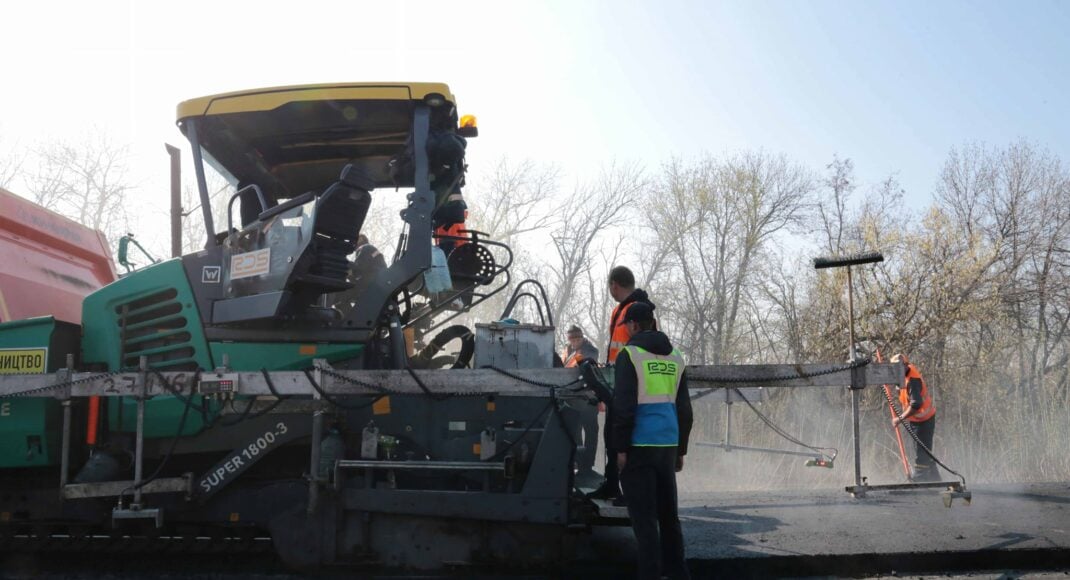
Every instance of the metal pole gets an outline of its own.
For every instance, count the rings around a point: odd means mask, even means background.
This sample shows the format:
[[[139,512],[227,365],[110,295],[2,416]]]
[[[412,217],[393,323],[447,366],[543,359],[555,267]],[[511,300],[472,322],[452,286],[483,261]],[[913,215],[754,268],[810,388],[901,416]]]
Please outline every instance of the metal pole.
[[[198,132],[198,124],[193,118],[185,121],[187,125],[187,135],[191,144],[194,168],[200,197],[202,213],[206,231],[206,242],[205,249],[215,246],[215,228],[211,205],[211,200],[208,193]]]
[[[140,356],[141,380],[141,392],[137,398],[137,408],[135,454],[135,470],[134,483],[135,489],[132,509],[140,509],[142,490],[141,486],[143,475],[144,420],[145,416],[145,402],[147,391],[147,376],[148,364],[146,356]]]
[[[852,403],[853,427],[852,437],[854,449],[854,465],[855,485],[860,487],[862,483],[861,474],[861,465],[860,442],[859,431],[860,433],[860,400],[861,390],[851,386],[852,396]]]
[[[856,350],[854,330],[853,301],[853,283],[851,266],[881,262],[885,259],[878,251],[848,256],[823,257],[814,259],[814,269],[820,269],[836,267],[847,267],[848,279],[849,333],[849,356],[852,363],[856,360]],[[853,368],[851,378],[852,410],[853,419],[852,432],[852,440],[854,448],[855,470],[855,496],[864,496],[864,490],[860,489],[862,484],[861,469],[860,436],[860,391],[865,386],[858,370]]]
[[[726,401],[725,410],[725,439],[724,443],[726,452],[731,451],[731,440],[730,436],[731,422],[731,411],[732,405],[730,401]],[[726,389],[726,396],[729,391],[729,389]]]
[[[61,446],[60,498],[63,499],[63,490],[69,479],[70,446],[71,428],[71,403],[68,389],[67,398],[61,402],[63,409],[63,428]],[[74,359],[73,354],[67,354],[66,359],[66,372],[63,379],[65,381],[71,381],[71,376],[74,372]]]
[[[323,419],[324,411],[320,410],[316,410],[313,414],[312,423],[312,438],[310,456],[309,499],[307,509],[308,516],[312,516],[317,510],[319,498],[319,467],[321,452]]]
[[[861,476],[860,409],[861,385],[855,384],[857,373],[852,372],[852,383],[850,387],[852,398],[852,440],[854,451],[854,464],[855,486],[859,487],[862,483]],[[853,303],[853,287],[852,268],[847,265],[848,288],[849,324],[849,338],[850,342],[849,353],[850,362],[854,362],[856,357],[856,350],[854,330]]]
[[[170,183],[171,205],[170,211],[171,225],[171,257],[178,257],[182,256],[182,231],[181,226],[182,222],[181,187],[181,164],[180,149],[165,143],[166,150],[170,157]]]
[[[69,466],[70,446],[71,424],[71,402],[68,398],[67,400],[62,401],[63,413],[63,428],[61,458],[60,487],[61,497],[62,498],[63,487],[67,484],[68,480]]]
[[[727,452],[734,451],[767,453],[774,454],[797,456],[812,458],[815,456],[815,452],[794,451],[790,450],[759,447],[731,445],[730,447],[723,444],[709,443],[699,441],[692,443],[697,446],[719,448],[723,449]]]
[[[853,287],[852,270],[849,265],[847,268],[848,283],[849,329],[849,341],[850,339],[849,356],[852,363],[854,361],[856,354],[854,327],[853,306]]]

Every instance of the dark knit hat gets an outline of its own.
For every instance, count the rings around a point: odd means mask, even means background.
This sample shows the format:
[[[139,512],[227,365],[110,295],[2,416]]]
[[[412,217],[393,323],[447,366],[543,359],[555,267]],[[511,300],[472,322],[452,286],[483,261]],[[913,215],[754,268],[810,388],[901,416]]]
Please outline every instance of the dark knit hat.
[[[654,320],[653,310],[651,306],[644,302],[633,302],[628,308],[623,319],[623,322],[645,322]]]

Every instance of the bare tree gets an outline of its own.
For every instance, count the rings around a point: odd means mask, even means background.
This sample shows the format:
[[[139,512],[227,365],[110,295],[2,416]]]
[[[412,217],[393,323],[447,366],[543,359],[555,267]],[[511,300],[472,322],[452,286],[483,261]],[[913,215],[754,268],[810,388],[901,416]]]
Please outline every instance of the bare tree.
[[[695,163],[674,160],[665,166],[653,197],[645,208],[649,227],[654,231],[655,245],[663,250],[667,263],[656,279],[661,307],[678,326],[681,348],[692,360],[718,364],[748,355],[742,345],[747,338],[738,325],[750,294],[756,287],[755,266],[764,259],[779,233],[798,223],[810,201],[815,186],[808,170],[788,162],[783,156],[772,156],[763,152],[747,152],[736,156],[719,159],[706,157]]]
[[[856,187],[854,175],[854,162],[848,158],[844,159],[834,156],[833,161],[826,166],[828,174],[822,182],[827,191],[817,205],[817,212],[823,226],[825,250],[835,254],[842,253],[844,244],[844,238],[848,217],[847,212],[850,197]]]
[[[188,184],[183,186],[182,197],[182,231],[183,253],[193,252],[203,248],[206,233],[199,194],[194,186]],[[213,221],[218,232],[226,229],[227,217],[227,202],[230,196],[235,192],[235,188],[220,175],[213,171],[207,171],[206,176],[206,182],[212,209]]]
[[[541,166],[530,160],[514,163],[503,157],[485,177],[475,177],[465,191],[471,211],[468,222],[477,229],[487,233],[491,238],[508,243],[515,242],[518,236],[543,229],[551,223],[552,214],[549,210],[550,202],[556,194],[560,173],[557,168],[550,166]]]
[[[0,188],[6,189],[20,173],[23,165],[24,157],[15,150],[15,146],[5,146],[4,140],[2,135],[0,135]]]
[[[536,245],[534,241],[552,222],[554,202],[560,173],[557,168],[538,164],[530,160],[515,163],[503,158],[485,174],[472,173],[465,191],[469,212],[466,224],[468,229],[485,233],[489,239],[506,244],[512,249],[514,258],[511,270],[513,283],[529,277],[545,278],[539,275],[542,263],[534,258]],[[496,319],[502,312],[508,298],[508,289],[475,308],[474,317],[481,320]],[[504,260],[504,254],[497,252],[498,257]],[[526,315],[534,312],[523,311]],[[495,286],[501,283],[496,279]]]
[[[604,243],[600,238],[610,230],[625,223],[631,210],[647,187],[642,171],[637,165],[614,165],[603,169],[595,182],[579,185],[554,212],[551,236],[555,258],[549,265],[551,306],[563,326],[565,320],[579,321],[593,306],[594,292],[602,294],[606,292],[603,284],[594,289],[583,283],[592,279],[593,257],[602,250]],[[565,328],[559,328],[559,335]]]
[[[80,143],[56,142],[38,146],[32,151],[37,166],[28,172],[27,180],[29,192],[38,204],[67,216],[82,224],[104,232],[111,243],[126,231],[128,223],[127,195],[131,188],[127,172],[128,151],[126,147],[113,144],[102,132],[96,132]]]

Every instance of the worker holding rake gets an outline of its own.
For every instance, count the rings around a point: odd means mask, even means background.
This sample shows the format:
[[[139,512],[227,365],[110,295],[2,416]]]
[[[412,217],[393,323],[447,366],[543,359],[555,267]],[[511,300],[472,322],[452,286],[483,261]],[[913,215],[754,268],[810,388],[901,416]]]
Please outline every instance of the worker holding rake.
[[[910,363],[904,354],[896,354],[891,359],[891,363],[902,363],[905,368],[905,377],[898,389],[899,401],[903,410],[892,420],[894,428],[905,421],[907,429],[913,429],[916,435],[916,449],[913,481],[920,482],[939,481],[939,474],[932,454],[935,426],[935,408],[931,394],[921,374],[915,366]]]

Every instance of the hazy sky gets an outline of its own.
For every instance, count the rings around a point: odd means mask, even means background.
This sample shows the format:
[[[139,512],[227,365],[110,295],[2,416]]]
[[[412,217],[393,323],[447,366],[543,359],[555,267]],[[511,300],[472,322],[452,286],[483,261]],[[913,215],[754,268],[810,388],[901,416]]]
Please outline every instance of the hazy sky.
[[[1000,146],[1018,138],[1032,140],[1070,162],[1070,2],[580,2],[347,1],[341,2],[53,2],[40,0],[6,4],[0,16],[0,140],[7,147],[83,133],[91,126],[104,127],[118,143],[130,143],[139,198],[165,211],[167,158],[161,143],[186,144],[174,125],[174,106],[183,99],[242,88],[329,81],[428,80],[449,82],[462,112],[479,115],[481,136],[470,145],[469,162],[475,171],[503,155],[556,163],[570,176],[582,176],[609,160],[638,160],[653,169],[669,156],[764,148],[820,170],[835,154],[855,160],[859,179],[871,183],[897,171],[912,207],[925,205],[949,147],[976,139]]]

